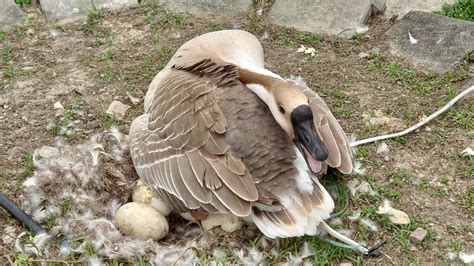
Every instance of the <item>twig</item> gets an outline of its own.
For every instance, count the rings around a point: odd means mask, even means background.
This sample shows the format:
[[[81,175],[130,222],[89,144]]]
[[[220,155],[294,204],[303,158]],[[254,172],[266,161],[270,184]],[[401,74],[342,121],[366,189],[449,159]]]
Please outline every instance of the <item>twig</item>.
[[[10,263],[10,265],[14,265],[14,263],[11,259],[9,255],[5,255],[7,259]]]
[[[413,131],[426,124],[438,116],[446,111],[457,102],[465,96],[474,91],[474,85],[459,94],[440,109],[435,112],[425,119],[416,124],[409,128],[402,131],[386,135],[378,136],[366,139],[353,142],[349,146],[354,147],[361,145],[370,143],[381,140],[398,137],[405,135]]]

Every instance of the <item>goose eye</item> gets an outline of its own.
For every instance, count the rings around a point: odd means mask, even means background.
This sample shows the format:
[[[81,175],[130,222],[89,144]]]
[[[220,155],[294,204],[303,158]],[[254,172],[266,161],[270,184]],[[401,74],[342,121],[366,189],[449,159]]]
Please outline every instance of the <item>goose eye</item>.
[[[282,105],[279,105],[278,107],[280,112],[283,114],[285,114],[285,110]]]

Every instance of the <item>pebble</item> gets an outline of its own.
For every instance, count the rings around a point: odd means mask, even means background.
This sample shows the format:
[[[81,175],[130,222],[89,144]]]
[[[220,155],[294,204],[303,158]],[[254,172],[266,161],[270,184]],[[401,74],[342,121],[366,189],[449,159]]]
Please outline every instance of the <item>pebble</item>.
[[[92,129],[99,128],[100,126],[100,122],[97,120],[87,123],[86,128],[88,129]]]
[[[57,110],[64,109],[63,105],[58,101],[54,103],[53,109]]]
[[[370,56],[369,55],[369,54],[364,52],[360,52],[358,55],[359,57],[364,59]]]
[[[33,157],[37,157],[34,155],[38,155],[42,158],[51,158],[56,156],[59,154],[59,150],[57,148],[48,146],[44,146],[39,149],[36,149],[33,154]]]
[[[409,237],[410,241],[415,244],[421,244],[424,240],[426,237],[428,232],[424,229],[420,227],[419,227],[409,235]]]
[[[130,107],[131,106],[126,105],[119,101],[115,100],[109,106],[106,112],[108,114],[112,116],[114,116],[118,119],[122,120],[124,117],[127,111]]]
[[[393,209],[389,215],[389,220],[394,224],[398,224],[402,225],[409,224],[410,222],[409,216],[404,212],[396,209]]]
[[[130,102],[134,105],[136,105],[140,103],[141,101],[141,99],[139,98],[133,97],[127,90],[126,94]]]

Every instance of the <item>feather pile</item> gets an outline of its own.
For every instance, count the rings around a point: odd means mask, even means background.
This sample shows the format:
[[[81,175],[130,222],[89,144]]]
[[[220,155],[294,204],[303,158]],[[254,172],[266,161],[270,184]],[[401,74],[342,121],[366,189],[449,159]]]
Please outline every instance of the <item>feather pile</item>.
[[[85,144],[75,145],[68,145],[61,139],[57,139],[55,147],[43,147],[35,151],[33,155],[33,162],[36,169],[32,177],[28,178],[23,184],[24,199],[22,208],[46,228],[49,234],[27,237],[24,231],[18,236],[15,242],[15,251],[38,255],[44,258],[51,258],[75,256],[85,259],[95,265],[99,265],[102,260],[118,259],[149,258],[156,256],[157,242],[133,239],[123,236],[117,228],[114,222],[115,213],[120,205],[127,202],[137,179],[128,152],[128,137],[119,132],[117,128],[112,129],[94,136]],[[92,249],[96,255],[88,257]]]
[[[202,234],[203,230],[192,222],[187,224],[180,224],[173,227],[173,232],[163,241],[141,240],[123,236],[114,221],[115,213],[121,205],[129,201],[138,178],[133,167],[129,154],[128,137],[115,128],[93,136],[87,143],[69,146],[61,136],[56,141],[54,147],[44,146],[33,153],[34,175],[23,182],[23,199],[22,208],[47,230],[48,234],[33,236],[26,232],[21,232],[11,244],[16,251],[38,256],[44,259],[60,258],[66,260],[71,258],[93,265],[101,265],[105,262],[115,259],[127,261],[143,260],[163,264],[191,265],[199,262],[195,249],[211,250],[210,264],[217,264],[228,259],[234,255],[233,261],[237,263],[255,263],[265,260],[265,251],[274,246],[263,237],[257,249],[245,246],[232,238],[224,243],[215,240],[220,237],[212,232],[205,233],[197,240],[192,242],[194,238]],[[298,261],[308,255],[308,244],[303,247],[304,252],[288,259]],[[228,255],[221,249],[222,245],[230,249]]]

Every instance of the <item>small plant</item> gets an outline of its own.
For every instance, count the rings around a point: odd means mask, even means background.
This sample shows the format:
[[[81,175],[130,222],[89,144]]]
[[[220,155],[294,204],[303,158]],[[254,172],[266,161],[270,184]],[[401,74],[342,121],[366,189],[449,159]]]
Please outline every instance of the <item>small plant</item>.
[[[0,30],[0,42],[4,40],[6,32],[5,34],[5,32],[1,27]]]
[[[319,35],[307,32],[303,32],[298,35],[298,40],[310,45],[314,47],[318,46],[321,42],[321,38]]]
[[[32,176],[33,174],[34,169],[33,160],[31,155],[28,155],[24,157],[23,162],[23,168],[24,168],[22,173],[16,177],[16,180],[15,189],[18,190],[22,187],[21,186],[22,182],[28,177]]]
[[[83,27],[83,31],[87,33],[90,33],[94,32],[94,27],[99,21],[103,16],[100,10],[96,10],[95,7],[89,14],[87,19],[86,22]]]

